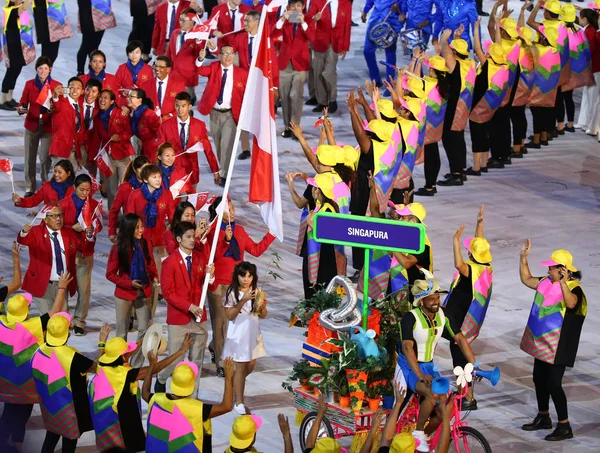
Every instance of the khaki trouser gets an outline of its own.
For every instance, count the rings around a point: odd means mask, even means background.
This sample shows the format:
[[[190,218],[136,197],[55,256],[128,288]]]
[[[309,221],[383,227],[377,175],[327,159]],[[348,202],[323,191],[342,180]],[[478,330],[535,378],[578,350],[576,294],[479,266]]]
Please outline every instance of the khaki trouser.
[[[43,125],[40,124],[35,132],[25,129],[24,136],[24,171],[26,192],[35,192],[37,188],[36,173],[36,162],[39,155],[40,167],[40,176],[42,183],[48,181],[48,174],[51,168],[48,154],[52,136],[52,134],[43,130]]]
[[[222,178],[226,177],[233,151],[234,141],[237,127],[233,119],[231,111],[223,112],[213,109],[210,113],[210,132],[214,142],[219,163],[220,169],[219,173]]]
[[[162,262],[166,255],[165,246],[153,246],[153,255],[158,275],[161,276]],[[157,308],[158,300],[159,295],[162,294],[161,287],[153,285],[153,289],[151,299],[151,319],[154,319],[155,313]]]
[[[313,61],[313,53],[312,49],[309,49],[309,56],[310,68],[308,72],[308,83],[309,97],[312,98],[316,98],[316,94],[314,78],[314,73],[312,69]]]
[[[187,354],[187,358],[183,355],[180,359],[161,371],[158,375],[158,381],[165,383],[173,371],[179,361],[188,360],[196,364],[198,368],[198,375],[196,379],[196,384],[193,392],[191,398],[197,397],[203,364],[204,354],[208,338],[207,323],[203,322],[199,323],[192,319],[187,325],[168,325],[168,349],[169,355],[173,355],[179,350],[185,339],[185,335],[189,333],[193,337],[194,341]]]
[[[112,158],[112,155],[110,158],[113,173],[110,177],[106,179],[105,189],[107,193],[108,205],[109,209],[112,205],[112,201],[113,203],[119,185],[122,181],[127,167],[130,161],[133,160],[134,156],[128,156],[122,159],[118,160]]]
[[[88,153],[85,146],[82,146],[81,149],[82,159],[83,165],[93,178],[96,179],[97,177],[97,165],[95,159],[88,163]]]
[[[319,52],[313,51],[312,69],[314,73],[315,88],[317,101],[321,105],[327,106],[331,102],[336,101],[337,95],[337,82],[338,80],[337,69],[338,56],[330,45],[325,52]]]
[[[78,251],[76,255],[76,272],[77,292],[78,292],[73,321],[73,325],[79,327],[84,328],[86,324],[86,320],[88,312],[91,292],[91,283],[92,269],[94,260],[94,256],[92,255],[84,257],[81,252]]]
[[[215,365],[219,368],[225,339],[227,335],[227,331],[228,321],[225,315],[223,304],[228,285],[219,284],[214,292],[208,291],[208,300],[212,333],[213,335],[209,346],[214,350],[215,356]]]
[[[58,291],[58,281],[54,282],[48,282],[48,285],[44,294],[42,297],[33,297],[33,301],[34,301],[38,309],[40,315],[48,313],[53,305]],[[67,288],[63,305],[61,311],[68,312],[68,288]]]
[[[144,337],[150,320],[150,299],[145,297],[141,292],[137,299],[132,301],[115,297],[116,325],[116,336],[120,337],[126,340],[128,333],[132,306],[136,310],[138,334],[136,342]],[[134,354],[129,361],[130,365],[135,368],[141,368],[144,362],[144,358],[142,354],[142,348],[139,348]]]
[[[131,144],[134,149],[135,153],[136,156],[141,154],[142,152],[142,143],[140,139],[137,136],[133,135],[130,140]]]
[[[300,124],[304,102],[303,97],[304,85],[307,75],[307,71],[295,71],[290,61],[285,70],[280,72],[280,96],[283,112],[283,120],[285,129],[290,129],[290,120],[296,124]]]

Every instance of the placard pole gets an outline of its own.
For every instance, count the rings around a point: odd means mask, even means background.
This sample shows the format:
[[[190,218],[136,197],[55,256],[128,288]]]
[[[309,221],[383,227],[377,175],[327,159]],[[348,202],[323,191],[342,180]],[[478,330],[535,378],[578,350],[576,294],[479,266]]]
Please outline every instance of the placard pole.
[[[368,323],[369,302],[369,296],[368,298],[369,290],[369,269],[371,250],[367,248],[364,253],[365,259],[363,269],[364,282],[363,283],[363,328],[366,332]]]

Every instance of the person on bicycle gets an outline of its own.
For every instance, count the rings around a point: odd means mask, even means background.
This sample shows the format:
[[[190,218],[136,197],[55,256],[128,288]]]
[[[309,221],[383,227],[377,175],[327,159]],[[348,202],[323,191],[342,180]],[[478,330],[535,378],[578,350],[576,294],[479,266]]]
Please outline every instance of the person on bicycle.
[[[469,363],[475,363],[475,357],[471,348],[464,335],[460,332],[455,333],[452,329],[440,306],[440,294],[448,292],[440,290],[438,281],[429,273],[425,279],[415,281],[411,289],[414,300],[413,304],[416,308],[406,313],[401,319],[401,349],[398,354],[398,364],[408,388],[422,397],[416,429],[412,434],[418,442],[417,452],[430,452],[424,427],[431,414],[432,415],[427,427],[427,435],[435,432],[442,420],[437,414],[432,414],[437,397],[432,391],[432,381],[440,376],[433,361],[436,346],[442,336],[450,341],[456,342],[462,353]]]

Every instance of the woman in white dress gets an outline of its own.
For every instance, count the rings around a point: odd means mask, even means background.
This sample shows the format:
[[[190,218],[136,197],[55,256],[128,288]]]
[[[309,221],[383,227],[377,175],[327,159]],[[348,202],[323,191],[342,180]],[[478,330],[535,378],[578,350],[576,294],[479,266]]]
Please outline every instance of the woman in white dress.
[[[235,266],[232,278],[232,282],[227,291],[224,304],[225,314],[229,322],[222,358],[232,357],[236,365],[234,377],[234,391],[236,403],[234,408],[238,414],[243,415],[247,413],[244,404],[245,378],[252,372],[257,359],[266,355],[259,324],[259,318],[263,319],[267,316],[266,299],[256,299],[257,291],[257,270],[254,264],[244,261]]]

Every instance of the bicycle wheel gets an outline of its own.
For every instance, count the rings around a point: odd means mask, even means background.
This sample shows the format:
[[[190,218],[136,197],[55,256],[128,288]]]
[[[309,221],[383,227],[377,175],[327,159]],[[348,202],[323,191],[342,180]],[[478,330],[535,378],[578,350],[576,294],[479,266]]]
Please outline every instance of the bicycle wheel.
[[[317,416],[317,412],[309,412],[304,418],[300,426],[299,433],[299,440],[301,448],[301,451],[304,451],[307,437],[310,430],[314,423]],[[317,439],[321,438],[328,437],[334,438],[334,432],[330,422],[325,416],[321,423],[317,437]]]
[[[459,435],[456,442],[451,442],[450,449],[451,452],[462,453],[492,453],[492,450],[488,442],[482,434],[477,430],[468,426],[463,426],[459,428]]]

